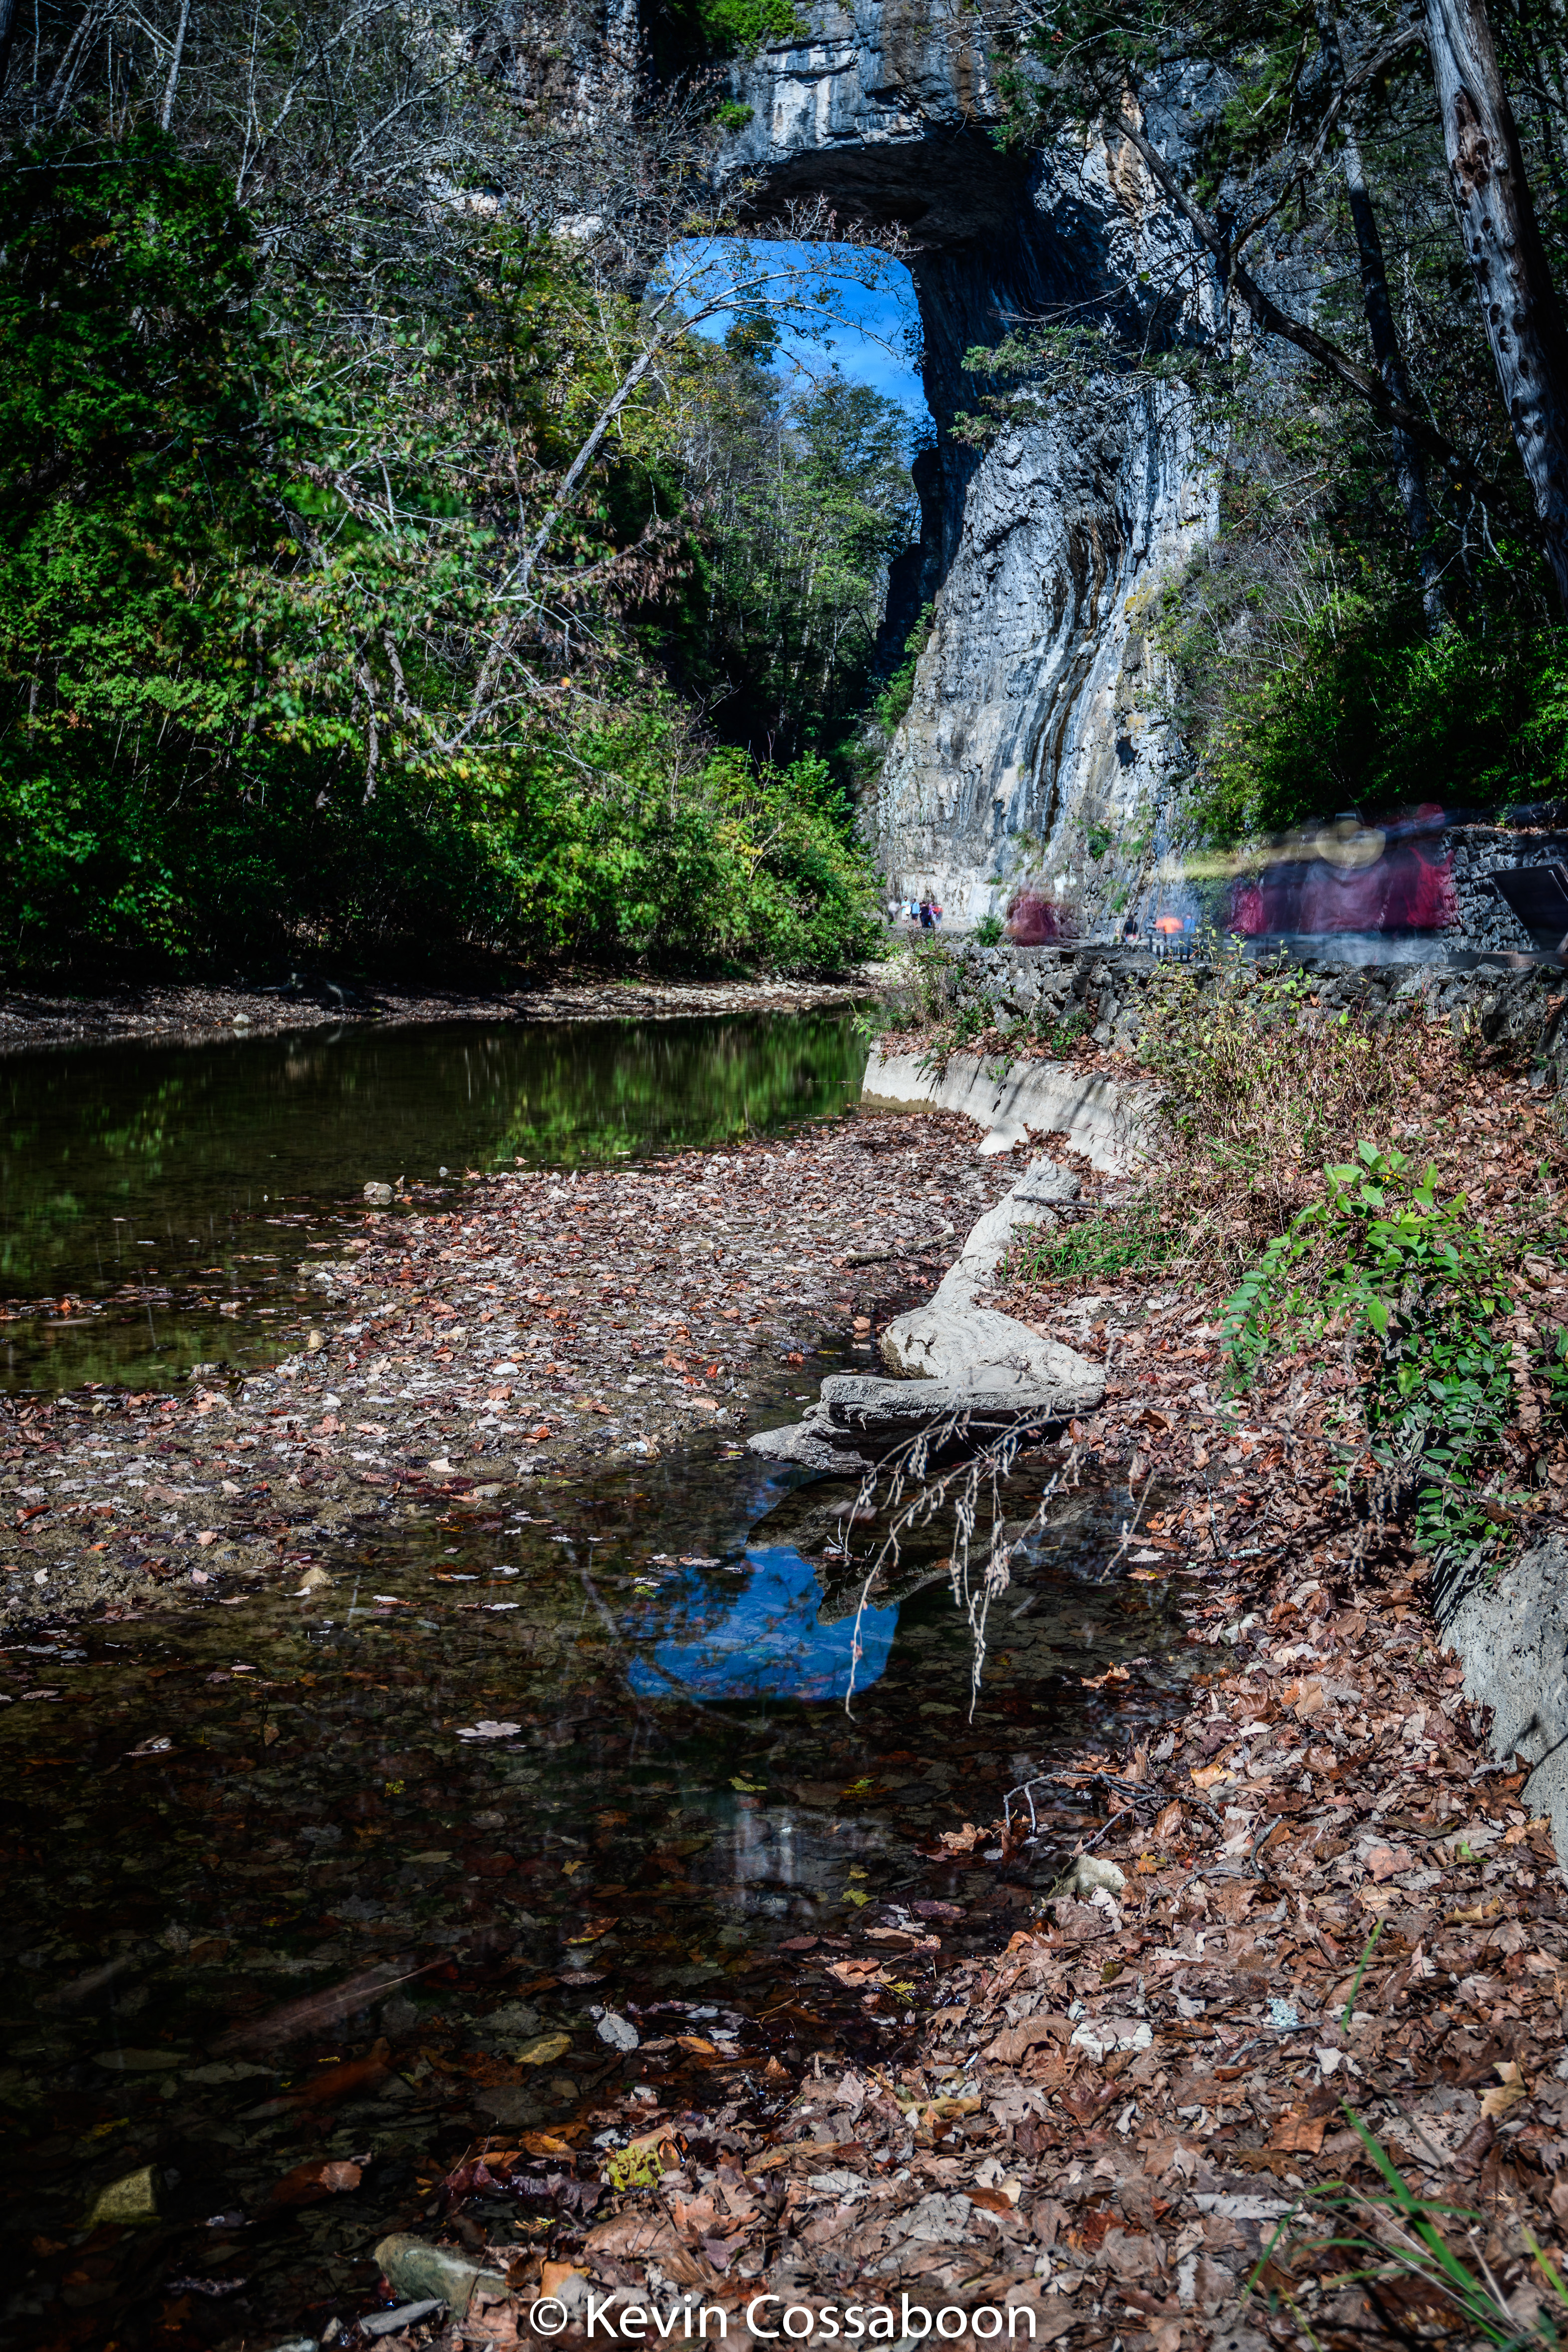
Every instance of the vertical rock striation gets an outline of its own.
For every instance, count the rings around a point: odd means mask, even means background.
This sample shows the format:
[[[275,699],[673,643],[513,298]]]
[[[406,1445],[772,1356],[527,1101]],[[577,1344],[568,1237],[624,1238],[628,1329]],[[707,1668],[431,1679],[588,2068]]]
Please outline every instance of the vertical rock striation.
[[[870,230],[900,226],[917,247],[911,261],[924,336],[924,379],[938,440],[915,467],[923,515],[921,545],[894,569],[889,628],[900,639],[929,603],[935,619],[867,820],[896,890],[934,889],[951,913],[972,919],[1000,906],[1026,877],[1101,935],[1138,906],[1168,840],[1176,795],[1148,625],[1158,580],[1215,526],[1215,502],[1177,393],[1110,369],[1085,391],[1047,398],[980,453],[952,436],[952,419],[977,404],[961,364],[966,348],[997,341],[1011,323],[1049,315],[1104,325],[1121,351],[1136,350],[1156,306],[1202,332],[1213,320],[1209,268],[1160,204],[1134,151],[1113,129],[1025,161],[1002,153],[993,137],[1000,109],[973,9],[962,0],[813,0],[800,11],[810,38],[767,48],[732,69],[732,98],[752,110],[726,160],[752,181],[759,220],[794,198],[818,196]],[[1164,148],[1181,141],[1184,89],[1176,84],[1152,131]]]

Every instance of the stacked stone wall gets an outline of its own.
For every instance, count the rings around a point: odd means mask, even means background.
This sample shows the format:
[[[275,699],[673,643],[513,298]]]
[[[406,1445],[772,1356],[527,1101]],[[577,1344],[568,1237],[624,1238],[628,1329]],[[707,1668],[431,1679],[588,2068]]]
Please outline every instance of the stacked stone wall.
[[[955,942],[951,948],[942,986],[955,1013],[981,1016],[1001,1036],[1067,1049],[1084,1037],[1100,1050],[1136,1055],[1150,1011],[1150,992],[1168,984],[1173,966],[1145,951],[1127,949],[1029,947]],[[1365,1013],[1378,1027],[1442,1022],[1487,1044],[1509,1043],[1540,1072],[1542,1083],[1560,1084],[1568,1075],[1568,971],[1538,961],[1513,971],[1480,962],[1468,970],[1443,963],[1351,966],[1310,958],[1292,967],[1309,975],[1315,1011],[1326,1017],[1344,1009]],[[1195,960],[1180,967],[1203,990],[1212,986],[1226,967]]]

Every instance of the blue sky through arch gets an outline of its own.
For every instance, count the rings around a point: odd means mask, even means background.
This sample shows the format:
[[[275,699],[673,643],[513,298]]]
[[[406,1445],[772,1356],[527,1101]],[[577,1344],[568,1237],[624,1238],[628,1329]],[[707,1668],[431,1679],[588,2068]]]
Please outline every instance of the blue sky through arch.
[[[776,305],[780,318],[779,372],[786,380],[792,366],[808,375],[823,374],[835,363],[853,382],[867,383],[904,407],[918,436],[931,425],[918,366],[920,324],[913,283],[906,267],[889,256],[823,244],[715,238],[700,248],[683,248],[679,258],[689,267],[695,255],[712,261],[711,285],[738,253],[765,257],[798,272],[798,289],[791,289]],[[734,310],[721,310],[697,323],[697,332],[721,341],[734,320]],[[682,302],[689,311],[697,307],[696,298]]]

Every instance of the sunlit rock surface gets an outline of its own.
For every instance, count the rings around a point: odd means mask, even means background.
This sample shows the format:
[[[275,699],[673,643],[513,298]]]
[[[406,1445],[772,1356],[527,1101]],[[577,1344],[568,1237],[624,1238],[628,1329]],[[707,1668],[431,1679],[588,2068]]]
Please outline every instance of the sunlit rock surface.
[[[1141,159],[1112,127],[1027,161],[1004,154],[994,137],[1002,110],[975,10],[954,0],[821,2],[800,11],[812,38],[767,49],[732,70],[733,97],[752,110],[727,158],[755,179],[758,219],[815,196],[868,228],[907,236],[924,333],[923,379],[939,436],[915,466],[923,512],[921,545],[894,567],[888,631],[899,642],[929,603],[935,621],[875,800],[865,812],[893,888],[907,895],[932,887],[951,917],[978,917],[1027,877],[1090,930],[1109,931],[1140,903],[1169,840],[1176,789],[1148,625],[1157,584],[1215,525],[1215,500],[1176,396],[1131,369],[1152,325],[1201,332],[1214,318],[1213,274],[1154,197]],[[952,422],[978,401],[961,362],[968,347],[998,341],[1010,323],[1046,317],[1106,327],[1121,365],[1076,392],[1040,399],[1037,419],[1012,425],[982,455],[952,436]],[[1173,84],[1167,110],[1148,125],[1163,148],[1181,143],[1186,88]]]

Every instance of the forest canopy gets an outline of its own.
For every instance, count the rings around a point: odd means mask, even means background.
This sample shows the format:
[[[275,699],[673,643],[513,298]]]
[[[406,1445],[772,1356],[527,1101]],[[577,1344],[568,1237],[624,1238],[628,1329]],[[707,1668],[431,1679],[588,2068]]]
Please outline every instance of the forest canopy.
[[[594,108],[571,102],[569,59],[524,24],[482,47],[456,15],[353,0],[139,17],[140,35],[90,4],[56,23],[54,47],[9,61],[10,157],[0,194],[0,956],[15,970],[134,958],[260,963],[282,954],[580,956],[831,970],[871,945],[873,873],[854,835],[838,746],[866,691],[889,555],[907,535],[910,507],[902,412],[825,367],[812,379],[770,373],[755,337],[696,332],[722,298],[742,318],[820,320],[820,266],[765,243],[714,243],[722,215],[703,210],[711,105],[648,97],[605,54]],[[847,266],[874,278],[880,257],[858,250]],[[706,273],[682,264],[695,227]]]

